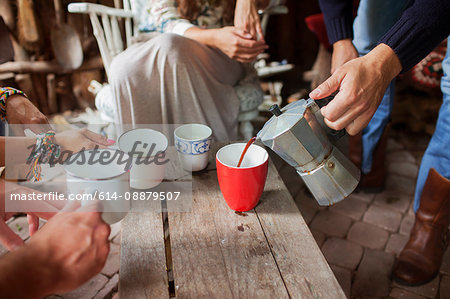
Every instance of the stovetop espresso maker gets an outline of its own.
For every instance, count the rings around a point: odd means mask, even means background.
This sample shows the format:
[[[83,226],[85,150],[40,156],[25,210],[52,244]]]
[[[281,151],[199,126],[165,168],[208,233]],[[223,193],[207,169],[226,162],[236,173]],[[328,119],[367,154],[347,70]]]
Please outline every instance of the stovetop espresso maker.
[[[327,131],[331,131],[323,122],[323,117],[320,112],[320,108],[315,101],[311,99],[306,100],[302,99],[288,105],[281,109],[276,105],[272,106],[270,110],[274,115],[268,120],[262,129],[257,135],[257,139],[261,140],[263,144],[269,147],[289,164],[294,167],[320,205],[325,206],[334,204],[342,200],[354,191],[359,182],[360,172],[358,168],[332,144],[327,136]]]

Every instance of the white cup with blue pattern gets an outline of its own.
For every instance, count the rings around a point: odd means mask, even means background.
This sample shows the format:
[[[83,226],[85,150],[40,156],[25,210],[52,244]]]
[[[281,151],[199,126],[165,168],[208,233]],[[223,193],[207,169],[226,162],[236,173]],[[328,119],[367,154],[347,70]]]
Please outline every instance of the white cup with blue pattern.
[[[202,124],[186,124],[175,129],[174,134],[175,146],[178,152],[178,157],[184,170],[196,172],[205,169],[209,161],[209,153],[212,142],[212,131],[210,127]]]

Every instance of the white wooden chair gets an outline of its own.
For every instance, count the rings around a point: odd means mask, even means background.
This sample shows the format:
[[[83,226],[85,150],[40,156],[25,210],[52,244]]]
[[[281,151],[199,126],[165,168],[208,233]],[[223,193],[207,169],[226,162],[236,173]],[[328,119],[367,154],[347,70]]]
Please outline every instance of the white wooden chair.
[[[79,13],[89,15],[90,19],[107,75],[113,58],[127,47],[131,45],[134,38],[138,38],[139,32],[138,26],[145,13],[145,0],[123,0],[123,8],[116,8],[90,3],[70,3],[67,10],[72,13]],[[253,135],[253,128],[251,121],[258,116],[258,107],[263,101],[264,95],[259,86],[259,82],[256,71],[252,68],[248,68],[246,76],[236,85],[235,89],[241,102],[239,118],[240,125],[239,132],[245,140],[250,139]],[[287,13],[287,8],[281,4],[259,12],[262,16],[261,24],[264,34],[266,29],[268,21],[270,15]],[[123,20],[125,29],[123,38],[121,33],[119,20]],[[108,100],[114,100],[111,95]]]

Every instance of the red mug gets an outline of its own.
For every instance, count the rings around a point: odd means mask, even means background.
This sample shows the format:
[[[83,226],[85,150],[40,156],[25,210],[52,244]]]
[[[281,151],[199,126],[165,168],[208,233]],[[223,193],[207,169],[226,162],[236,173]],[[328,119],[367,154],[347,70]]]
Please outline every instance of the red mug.
[[[263,191],[267,175],[268,167],[268,154],[265,149],[257,145],[252,144],[249,148],[242,162],[241,167],[236,167],[240,157],[246,145],[245,143],[235,143],[223,147],[217,152],[216,157],[217,174],[220,188],[224,198],[229,207],[236,211],[248,211],[252,209],[256,206]]]

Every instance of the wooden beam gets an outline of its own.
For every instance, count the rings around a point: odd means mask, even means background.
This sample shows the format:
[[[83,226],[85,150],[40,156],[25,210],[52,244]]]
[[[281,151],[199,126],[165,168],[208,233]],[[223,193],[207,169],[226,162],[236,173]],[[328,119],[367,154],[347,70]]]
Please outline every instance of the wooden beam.
[[[35,62],[21,61],[7,62],[0,65],[0,73],[47,73],[64,74],[83,71],[103,68],[103,62],[99,56],[88,60],[84,62],[80,68],[76,69],[70,69],[64,68],[55,62],[43,61],[33,61]]]

